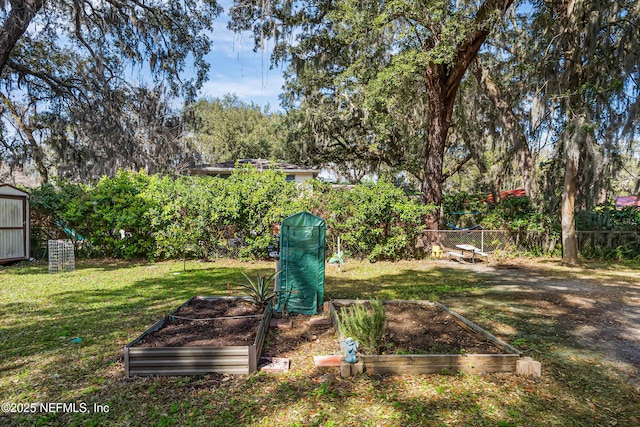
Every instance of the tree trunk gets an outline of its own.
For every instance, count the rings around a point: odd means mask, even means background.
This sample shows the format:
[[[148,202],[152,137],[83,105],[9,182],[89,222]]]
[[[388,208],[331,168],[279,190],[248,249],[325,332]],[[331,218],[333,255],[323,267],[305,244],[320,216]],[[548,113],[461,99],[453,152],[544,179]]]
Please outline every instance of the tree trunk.
[[[574,158],[570,154],[567,158],[563,192],[562,197],[562,238],[563,262],[570,265],[574,265],[578,262],[577,241],[575,229],[575,202],[577,175],[577,171]]]
[[[454,99],[446,95],[447,90],[444,66],[440,64],[431,64],[427,69],[425,78],[429,99],[429,128],[425,164],[426,179],[423,181],[422,198],[423,203],[436,205],[437,209],[428,216],[426,224],[428,229],[438,229],[441,215],[440,209],[442,201],[443,167],[445,147],[448,131],[451,125],[451,117]]]
[[[0,32],[0,75],[2,74],[10,55],[11,51],[27,29],[32,20],[44,4],[44,0],[11,0],[10,5],[11,9],[8,17],[4,23]]]
[[[440,222],[442,206],[442,186],[444,181],[443,166],[447,135],[451,124],[451,119],[456,95],[459,85],[472,61],[476,58],[477,54],[488,35],[492,20],[503,15],[513,2],[513,0],[486,0],[479,8],[473,23],[475,31],[470,32],[456,48],[456,53],[452,63],[440,63],[430,62],[427,66],[424,79],[429,99],[429,130],[424,168],[425,179],[422,185],[422,203],[435,205],[439,208],[426,218],[427,229],[437,229]],[[431,50],[426,45],[426,51]]]
[[[496,109],[504,126],[504,132],[511,140],[522,179],[522,183],[527,195],[533,199],[537,196],[537,186],[534,163],[526,138],[523,128],[517,119],[511,107],[505,100],[500,91],[486,69],[482,65],[480,59],[476,58],[471,68],[479,84]]]

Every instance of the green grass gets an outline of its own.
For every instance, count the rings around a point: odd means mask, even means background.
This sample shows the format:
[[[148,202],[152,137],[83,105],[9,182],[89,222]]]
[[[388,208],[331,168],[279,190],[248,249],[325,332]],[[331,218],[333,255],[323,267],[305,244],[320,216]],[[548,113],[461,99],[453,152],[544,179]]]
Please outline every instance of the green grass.
[[[211,263],[188,262],[184,272],[182,263],[131,263],[112,261],[81,261],[75,272],[48,276],[46,265],[0,267],[0,403],[29,404],[38,402],[85,403],[91,411],[95,403],[109,409],[108,413],[0,413],[0,425],[219,426],[239,425],[260,426],[451,426],[528,426],[639,425],[640,395],[629,383],[639,374],[637,368],[613,363],[597,350],[582,347],[570,340],[554,317],[532,315],[513,293],[496,291],[493,287],[499,281],[519,281],[479,268],[458,268],[456,264],[419,262],[385,263],[348,262],[343,273],[327,267],[326,298],[438,299],[500,336],[520,346],[543,365],[543,377],[536,381],[509,374],[479,376],[459,374],[340,378],[333,371],[315,372],[302,363],[288,373],[225,377],[125,378],[122,348],[153,323],[193,295],[229,295],[244,280],[241,271],[251,275],[273,272],[273,263],[245,263],[223,260]],[[553,279],[602,283],[602,287],[615,286],[637,298],[640,294],[640,268],[633,264],[620,265],[592,264],[568,270],[551,259],[522,266],[522,277],[530,281]],[[300,361],[309,362],[311,357],[301,349]],[[72,338],[83,338],[78,344]]]

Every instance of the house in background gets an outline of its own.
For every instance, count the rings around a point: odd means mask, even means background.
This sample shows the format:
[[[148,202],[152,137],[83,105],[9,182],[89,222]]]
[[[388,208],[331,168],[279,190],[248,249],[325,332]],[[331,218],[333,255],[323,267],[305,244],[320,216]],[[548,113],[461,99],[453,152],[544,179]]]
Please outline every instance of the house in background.
[[[525,189],[514,189],[516,190],[511,190],[501,191],[499,196],[501,201],[502,200],[508,197],[527,197]],[[487,195],[487,200],[491,203],[493,203],[493,197],[492,193]]]
[[[239,159],[237,163],[239,166],[250,164],[260,171],[268,170],[272,168],[286,174],[287,181],[293,181],[297,183],[301,183],[317,177],[321,170],[284,163],[274,162],[263,159]],[[236,162],[222,162],[222,163],[200,165],[188,169],[187,172],[190,175],[209,176],[218,176],[224,178],[228,178],[232,174],[236,167],[236,163]]]
[[[640,208],[640,198],[636,196],[614,196],[614,204],[617,209],[622,209],[626,207],[635,207]]]

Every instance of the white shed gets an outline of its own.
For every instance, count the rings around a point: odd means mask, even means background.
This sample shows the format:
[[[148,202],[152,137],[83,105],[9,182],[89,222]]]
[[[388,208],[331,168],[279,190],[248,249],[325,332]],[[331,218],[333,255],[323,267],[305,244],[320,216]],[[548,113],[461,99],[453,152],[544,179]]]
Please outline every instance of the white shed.
[[[29,245],[30,241],[29,226],[29,216],[28,193],[10,185],[6,184],[0,184],[0,263],[4,263],[22,260],[29,258]]]

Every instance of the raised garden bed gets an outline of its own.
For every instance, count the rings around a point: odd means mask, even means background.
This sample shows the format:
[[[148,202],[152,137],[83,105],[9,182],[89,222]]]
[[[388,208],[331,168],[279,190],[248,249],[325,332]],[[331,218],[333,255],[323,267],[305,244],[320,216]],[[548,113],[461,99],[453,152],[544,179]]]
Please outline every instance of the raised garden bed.
[[[358,354],[359,362],[355,364],[341,363],[341,375],[348,375],[358,372],[373,374],[454,373],[461,371],[469,373],[516,372],[527,374],[536,374],[531,358],[523,358],[521,352],[443,305],[426,301],[410,301],[390,300],[384,302],[386,317],[381,354]],[[367,302],[352,300],[333,300],[330,309],[331,316],[338,329],[339,340],[344,341],[345,337],[339,326],[337,309],[352,304]],[[539,363],[537,371],[539,375]]]
[[[194,297],[160,320],[124,348],[125,372],[127,376],[178,375],[203,375],[208,373],[247,374],[257,370],[257,363],[261,353],[272,313],[272,304],[263,309],[249,303],[248,298],[236,297]]]

